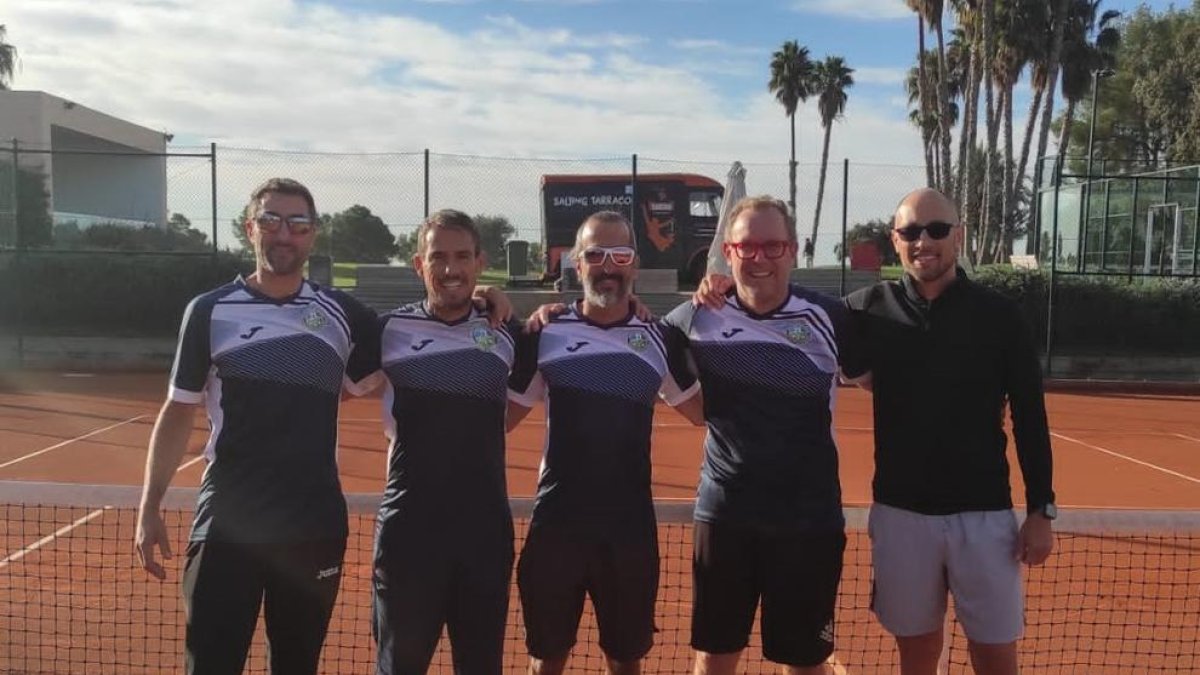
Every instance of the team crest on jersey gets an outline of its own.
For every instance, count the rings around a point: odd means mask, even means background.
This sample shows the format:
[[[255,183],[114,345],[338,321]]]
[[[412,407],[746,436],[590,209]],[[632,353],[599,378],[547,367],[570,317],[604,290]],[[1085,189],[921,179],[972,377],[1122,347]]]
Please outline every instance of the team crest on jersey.
[[[330,323],[328,319],[314,302],[303,315],[303,323],[311,330],[317,330],[324,327]]]
[[[644,332],[639,331],[630,334],[627,338],[627,344],[634,350],[640,352],[646,349],[649,344],[649,339]]]
[[[493,331],[486,327],[477,327],[472,330],[471,335],[472,339],[477,347],[482,350],[488,351],[494,348],[497,343],[497,339]]]
[[[797,323],[788,326],[785,330],[785,335],[790,342],[797,345],[806,343],[811,336],[811,330],[806,323]]]

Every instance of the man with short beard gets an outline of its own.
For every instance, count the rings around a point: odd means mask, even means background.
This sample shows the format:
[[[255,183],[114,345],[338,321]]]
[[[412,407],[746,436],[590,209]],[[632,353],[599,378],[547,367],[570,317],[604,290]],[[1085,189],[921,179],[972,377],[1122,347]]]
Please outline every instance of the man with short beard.
[[[486,263],[476,225],[466,213],[448,209],[432,213],[419,228],[413,266],[425,284],[427,299],[390,312],[382,318],[382,375],[385,380],[384,425],[390,442],[388,478],[377,521],[374,566],[374,632],[378,646],[377,675],[409,675],[426,672],[444,628],[448,629],[455,671],[472,675],[500,675],[503,665],[503,652],[513,558],[513,527],[506,490],[505,447],[507,383],[517,355],[513,336],[520,333],[520,324],[489,326],[488,316],[471,302],[478,278]]]
[[[294,180],[275,177],[252,192],[244,226],[256,258],[256,272],[192,299],[185,312],[167,400],[157,419],[150,442],[135,544],[145,570],[162,580],[167,573],[155,557],[155,546],[171,558],[166,528],[158,507],[186,449],[197,405],[205,403],[211,432],[204,453],[209,465],[203,475],[183,576],[186,617],[186,672],[223,675],[241,674],[260,611],[264,610],[271,673],[292,675],[317,672],[321,648],[339,587],[348,526],[336,461],[337,422],[341,390],[360,392],[356,384],[378,368],[377,316],[345,293],[317,286],[302,275],[316,236],[317,212],[310,190]]]
[[[640,660],[652,646],[659,566],[657,534],[650,482],[650,441],[655,400],[660,395],[692,420],[699,421],[702,408],[697,383],[673,337],[659,325],[636,318],[630,298],[637,260],[632,227],[620,213],[608,211],[593,214],[579,228],[573,250],[585,295],[538,332],[519,338],[520,363],[510,382],[509,429],[513,428],[537,401],[546,399],[547,439],[529,533],[518,566],[518,584],[523,608],[532,674],[547,675],[562,673],[575,640],[586,592],[591,597],[609,673],[640,673]]]

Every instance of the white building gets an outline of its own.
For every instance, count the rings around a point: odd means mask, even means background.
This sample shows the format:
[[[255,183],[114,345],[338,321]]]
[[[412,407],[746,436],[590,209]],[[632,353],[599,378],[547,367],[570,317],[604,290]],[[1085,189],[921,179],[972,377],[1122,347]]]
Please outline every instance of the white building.
[[[27,171],[36,171],[44,176],[55,223],[73,221],[84,227],[97,222],[116,222],[165,224],[167,218],[166,135],[41,91],[0,91],[0,161],[10,161],[13,138],[18,142],[20,167]]]

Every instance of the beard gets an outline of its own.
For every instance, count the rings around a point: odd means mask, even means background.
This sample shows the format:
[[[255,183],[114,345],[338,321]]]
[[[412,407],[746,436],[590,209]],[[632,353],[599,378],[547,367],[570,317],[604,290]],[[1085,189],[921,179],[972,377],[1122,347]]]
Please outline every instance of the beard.
[[[301,271],[306,260],[297,247],[287,244],[273,244],[265,249],[260,256],[260,262],[265,269],[276,275],[285,276],[294,274]]]
[[[632,285],[632,279],[626,278],[619,275],[600,275],[594,278],[585,277],[583,281],[584,297],[588,303],[601,308],[608,308],[616,306],[623,302],[627,302],[629,297]],[[610,291],[599,291],[596,286],[608,280],[614,281],[617,285],[617,289]]]

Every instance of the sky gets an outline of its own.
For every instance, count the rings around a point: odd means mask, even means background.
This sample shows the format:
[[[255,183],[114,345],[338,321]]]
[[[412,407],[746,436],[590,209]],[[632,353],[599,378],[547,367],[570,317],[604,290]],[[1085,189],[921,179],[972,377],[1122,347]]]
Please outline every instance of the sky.
[[[916,20],[901,0],[109,0],[0,0],[0,18],[21,60],[12,87],[44,91],[172,135],[176,148],[216,143],[222,147],[327,152],[432,152],[474,156],[572,159],[642,157],[712,164],[706,172],[721,181],[731,160],[763,164],[763,170],[748,169],[748,182],[769,171],[764,190],[785,194],[789,120],[767,89],[770,55],[786,40],[796,39],[815,59],[841,55],[856,72],[845,115],[833,128],[830,162],[896,167],[886,199],[923,178],[919,133],[909,125],[902,80],[916,50]],[[821,130],[814,100],[797,112],[798,158],[809,191],[821,156]],[[1102,7],[1128,11],[1141,2],[1105,0]],[[885,211],[883,201],[860,208],[862,212]],[[388,222],[409,220],[410,213],[396,211]],[[1172,3],[1156,0],[1144,3],[1159,11]]]

